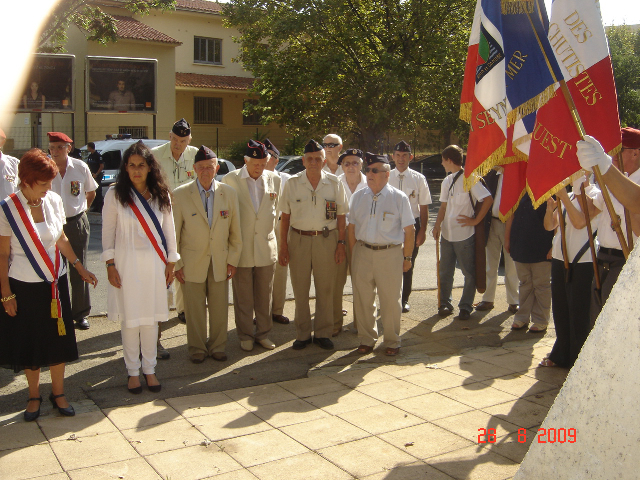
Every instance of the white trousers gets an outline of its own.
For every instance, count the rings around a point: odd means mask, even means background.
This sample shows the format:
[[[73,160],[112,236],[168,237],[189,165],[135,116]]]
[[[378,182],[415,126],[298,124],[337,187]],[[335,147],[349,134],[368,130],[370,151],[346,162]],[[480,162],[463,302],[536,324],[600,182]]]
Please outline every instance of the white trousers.
[[[158,323],[154,325],[146,325],[128,328],[122,327],[121,332],[123,347],[123,354],[126,368],[129,376],[138,376],[142,366],[142,372],[147,375],[155,373],[155,367],[157,363],[157,359]],[[142,361],[139,359],[142,352]]]

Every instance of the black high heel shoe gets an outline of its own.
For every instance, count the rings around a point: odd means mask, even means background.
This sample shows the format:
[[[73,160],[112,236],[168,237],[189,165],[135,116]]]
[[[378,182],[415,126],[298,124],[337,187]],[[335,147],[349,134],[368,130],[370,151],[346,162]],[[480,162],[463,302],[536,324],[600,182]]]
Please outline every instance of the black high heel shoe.
[[[157,393],[161,391],[161,384],[155,385],[149,385],[147,377],[147,376],[148,375],[143,373],[143,375],[147,384],[148,390],[154,393]]]
[[[56,400],[58,398],[65,397],[65,394],[55,395],[54,396],[52,392],[49,397],[49,399],[51,402],[53,407],[57,409],[62,416],[66,416],[70,417],[75,415],[75,411],[73,407],[70,405],[68,407],[64,408],[58,406]]]
[[[140,385],[137,387],[131,388],[127,387],[129,392],[133,394],[138,394],[142,393],[142,386]],[[128,376],[128,379],[132,377],[130,376]]]
[[[25,410],[24,415],[24,419],[26,422],[30,422],[36,420],[40,415],[40,407],[43,400],[41,396],[40,397],[30,398],[29,397],[28,402],[33,401],[39,401],[39,403],[38,410],[34,412],[29,412]]]

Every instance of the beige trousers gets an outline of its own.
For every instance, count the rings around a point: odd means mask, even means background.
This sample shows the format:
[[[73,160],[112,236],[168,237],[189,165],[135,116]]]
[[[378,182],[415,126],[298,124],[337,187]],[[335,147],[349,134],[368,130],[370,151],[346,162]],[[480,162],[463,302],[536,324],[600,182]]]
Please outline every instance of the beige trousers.
[[[291,230],[289,236],[290,273],[295,299],[295,315],[296,339],[303,341],[311,338],[312,330],[317,338],[330,338],[333,330],[333,300],[336,272],[335,253],[337,245],[338,235],[337,230],[330,232],[328,237],[319,236],[303,236]],[[313,327],[312,325],[309,303],[309,294],[311,283],[311,275],[313,275],[316,297],[316,308]]]
[[[241,341],[255,339],[256,341],[266,339],[273,326],[272,318],[270,313],[272,289],[275,268],[275,264],[267,266],[257,267],[238,267],[232,280],[235,320],[238,336]],[[252,324],[255,312],[256,325]]]
[[[210,263],[205,283],[197,283],[185,281],[183,288],[187,333],[188,354],[203,353],[210,355],[215,352],[224,352],[226,346],[228,322],[228,281],[215,282],[212,265]],[[209,333],[207,338],[207,324]]]
[[[388,348],[400,348],[401,297],[403,273],[403,250],[402,246],[375,251],[364,246],[359,240],[354,247],[353,252],[351,276],[354,294],[354,303],[356,323],[358,331],[358,337],[361,345],[374,346],[378,339],[378,332],[375,314],[375,296],[377,291],[380,302],[381,321],[384,333],[384,346]]]
[[[337,274],[335,278],[333,301],[333,317],[334,321],[333,328],[333,332],[337,332],[341,331],[344,323],[342,312],[343,306],[343,295],[347,277],[348,267],[350,256],[347,251],[347,260],[337,265]],[[348,251],[348,247],[344,248]]]

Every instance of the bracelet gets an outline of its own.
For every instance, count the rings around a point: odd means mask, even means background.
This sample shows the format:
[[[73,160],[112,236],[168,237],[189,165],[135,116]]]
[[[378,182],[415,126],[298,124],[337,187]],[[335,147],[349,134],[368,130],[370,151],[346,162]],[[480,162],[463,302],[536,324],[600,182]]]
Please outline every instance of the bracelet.
[[[13,299],[16,298],[16,294],[13,294],[6,297],[1,298],[0,301],[0,302],[4,303]]]
[[[79,257],[78,256],[74,262],[73,261],[71,265],[72,265],[74,268],[79,261],[80,261]]]
[[[108,268],[111,267],[115,267],[115,263],[106,263],[106,267]]]
[[[346,241],[344,240],[338,240],[337,243],[339,244],[346,245]]]
[[[404,256],[404,261],[412,261],[412,257],[410,256]]]

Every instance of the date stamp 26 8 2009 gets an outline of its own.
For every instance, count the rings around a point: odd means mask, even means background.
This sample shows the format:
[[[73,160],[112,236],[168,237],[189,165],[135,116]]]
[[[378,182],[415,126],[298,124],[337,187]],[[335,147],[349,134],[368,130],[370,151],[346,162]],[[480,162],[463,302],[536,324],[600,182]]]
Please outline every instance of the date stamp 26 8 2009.
[[[577,432],[575,428],[565,429],[567,428],[538,428],[536,435],[537,443],[575,443],[577,439]],[[491,443],[495,443],[497,439],[495,428],[478,428],[478,444]],[[518,431],[518,443],[527,443],[527,429],[521,428]]]

